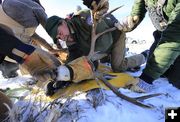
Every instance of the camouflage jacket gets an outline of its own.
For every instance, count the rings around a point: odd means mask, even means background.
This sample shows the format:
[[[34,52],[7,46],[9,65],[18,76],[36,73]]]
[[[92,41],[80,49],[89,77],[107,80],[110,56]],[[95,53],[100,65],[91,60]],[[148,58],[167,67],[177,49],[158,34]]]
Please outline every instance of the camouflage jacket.
[[[171,41],[180,42],[180,0],[166,0],[166,1],[162,8],[164,18],[167,20],[167,26],[165,30],[163,30],[162,39],[162,40],[166,41],[170,40]],[[157,1],[159,0],[135,0],[132,10],[131,14],[132,16],[137,15],[140,17],[140,21],[142,21],[145,16],[147,9],[145,8],[149,8],[157,5]]]

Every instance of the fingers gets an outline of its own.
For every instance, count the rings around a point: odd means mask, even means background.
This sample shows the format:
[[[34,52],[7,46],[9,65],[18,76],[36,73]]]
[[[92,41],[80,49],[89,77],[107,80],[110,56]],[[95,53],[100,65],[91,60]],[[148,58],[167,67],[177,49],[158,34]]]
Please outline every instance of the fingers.
[[[115,22],[115,27],[116,27],[120,30],[125,32],[129,32],[133,30],[135,26],[135,24],[136,26],[139,21],[139,17],[137,16],[129,16],[127,17],[120,22],[116,23]]]
[[[126,32],[129,32],[130,30],[129,26],[127,21],[121,21],[123,22],[118,22],[113,25],[118,29],[118,30]]]
[[[127,21],[128,25],[127,23],[128,28],[133,28],[134,27],[134,23],[133,18],[132,16],[128,16],[127,19]]]

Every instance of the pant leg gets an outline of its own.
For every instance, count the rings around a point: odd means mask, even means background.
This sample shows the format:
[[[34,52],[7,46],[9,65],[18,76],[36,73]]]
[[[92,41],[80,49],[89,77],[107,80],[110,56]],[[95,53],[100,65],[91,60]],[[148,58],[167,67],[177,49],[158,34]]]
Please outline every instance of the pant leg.
[[[112,68],[114,72],[121,72],[127,70],[129,68],[133,68],[139,66],[144,63],[145,63],[145,57],[141,54],[136,55],[129,57],[125,58],[125,42],[126,36],[124,32],[123,31],[120,35],[119,39],[113,44],[111,55],[111,62]]]
[[[179,76],[180,68],[180,56],[178,56],[178,57],[175,61],[170,67],[162,76],[163,77],[169,78],[168,79],[172,84],[178,88],[180,88],[180,74]],[[161,36],[162,33],[159,31],[157,30],[153,32],[154,40],[155,40],[151,46],[150,48],[150,52],[149,55],[153,54],[154,51],[157,46],[158,46]]]
[[[180,56],[177,56],[179,57],[175,60],[174,64],[171,65],[169,69],[165,72],[163,76],[167,77],[170,82],[176,87],[180,89],[180,74],[179,76],[180,72]]]
[[[154,79],[157,79],[158,78],[167,71],[170,66],[174,63],[176,59],[180,54],[180,43],[172,42],[161,42],[154,51],[152,55],[149,58],[147,62],[146,68],[144,69],[143,73],[147,74],[148,75]]]
[[[150,56],[152,54],[159,43],[161,36],[161,32],[157,30],[153,32],[154,41],[150,48],[149,55]]]

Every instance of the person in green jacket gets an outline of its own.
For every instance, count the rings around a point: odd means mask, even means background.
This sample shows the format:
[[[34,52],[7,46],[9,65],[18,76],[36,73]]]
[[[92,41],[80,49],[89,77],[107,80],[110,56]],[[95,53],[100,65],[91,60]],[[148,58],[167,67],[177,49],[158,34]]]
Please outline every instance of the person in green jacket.
[[[73,16],[70,20],[68,19],[64,19],[57,16],[51,16],[47,21],[45,29],[55,42],[59,39],[66,41],[69,51],[69,57],[67,62],[75,59],[81,56],[87,56],[90,50],[91,44],[91,39],[92,21],[91,17],[90,10],[81,10]],[[126,70],[129,68],[133,68],[139,66],[145,62],[145,58],[144,55],[140,54],[125,58],[125,41],[126,37],[124,32],[117,29],[113,31],[105,34],[104,34],[97,39],[95,46],[95,51],[100,51],[109,54],[111,58],[111,62],[112,68],[114,72],[121,72]],[[112,15],[110,15],[106,17],[99,23],[98,23],[96,31],[98,33],[102,32],[110,28],[114,27],[114,25],[117,21],[117,19]]]
[[[174,0],[135,0],[130,16],[127,17],[125,21],[119,23],[119,29],[125,31],[125,32],[129,32],[136,28],[141,22],[144,18],[146,13],[148,12],[152,22],[154,26],[157,30],[153,33],[155,40],[154,44],[151,46],[150,51],[149,57],[147,61],[147,64],[143,72],[139,78],[140,78],[136,88],[139,88],[144,91],[151,91],[154,87],[152,83],[156,79],[163,75],[167,76],[168,80],[173,81],[172,83],[178,88],[180,88],[180,77],[179,73],[180,69],[180,36],[180,1]]]

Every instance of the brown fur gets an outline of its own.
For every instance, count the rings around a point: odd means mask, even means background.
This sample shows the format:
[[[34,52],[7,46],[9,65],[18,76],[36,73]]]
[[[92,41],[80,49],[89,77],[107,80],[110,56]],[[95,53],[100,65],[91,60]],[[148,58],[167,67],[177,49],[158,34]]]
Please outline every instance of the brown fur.
[[[10,108],[12,108],[12,103],[10,99],[10,98],[7,97],[4,93],[0,92],[0,122],[1,122],[8,117],[8,110],[6,106],[4,104],[5,102],[8,106],[9,105]]]

